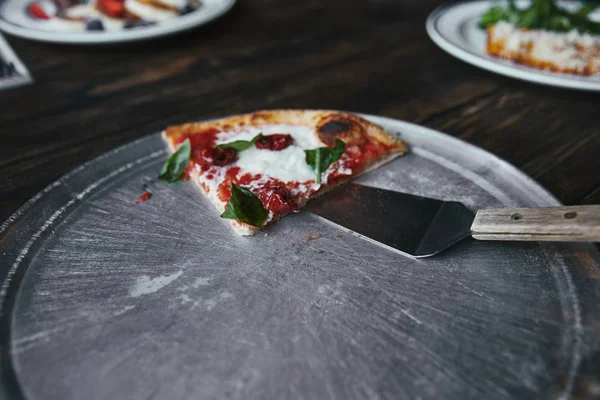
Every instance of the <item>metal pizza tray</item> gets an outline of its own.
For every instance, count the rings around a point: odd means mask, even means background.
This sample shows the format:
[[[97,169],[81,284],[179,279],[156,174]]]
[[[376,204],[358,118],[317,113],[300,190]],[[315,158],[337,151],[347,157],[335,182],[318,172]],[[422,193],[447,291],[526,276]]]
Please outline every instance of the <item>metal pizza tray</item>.
[[[326,223],[306,211],[290,215],[255,237],[238,237],[191,182],[165,184],[154,181],[168,154],[158,133],[121,147],[75,170],[39,193],[0,227],[1,397],[15,399],[415,399],[586,398],[599,388],[600,352],[600,258],[593,245],[581,244],[496,243],[466,240],[435,258],[409,259]],[[359,179],[360,183],[442,199],[460,201],[473,208],[558,205],[557,201],[531,179],[498,158],[447,135],[400,121],[366,116],[409,141],[413,152]],[[135,203],[148,186],[154,194],[150,201]]]

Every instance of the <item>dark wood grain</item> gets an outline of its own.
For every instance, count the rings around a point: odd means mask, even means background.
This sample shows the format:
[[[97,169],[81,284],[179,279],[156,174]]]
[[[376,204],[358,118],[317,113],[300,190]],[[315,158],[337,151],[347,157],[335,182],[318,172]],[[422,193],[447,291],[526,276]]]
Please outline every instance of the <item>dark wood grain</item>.
[[[424,22],[428,14],[441,0],[302,1],[278,0],[241,0],[227,16],[195,31],[153,41],[117,46],[65,46],[36,43],[8,37],[10,43],[28,66],[37,82],[33,85],[0,93],[0,174],[0,221],[5,219],[35,193],[76,166],[133,139],[159,130],[169,124],[266,108],[329,108],[377,114],[403,119],[439,129],[487,149],[523,169],[567,204],[600,202],[599,95],[544,87],[500,77],[458,61],[437,48],[426,35]]]

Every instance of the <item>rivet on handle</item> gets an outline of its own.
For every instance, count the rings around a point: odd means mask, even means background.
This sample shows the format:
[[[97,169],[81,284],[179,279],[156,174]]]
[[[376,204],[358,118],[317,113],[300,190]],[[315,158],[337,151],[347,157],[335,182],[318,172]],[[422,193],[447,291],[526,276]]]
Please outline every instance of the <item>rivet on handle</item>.
[[[564,217],[567,219],[572,219],[576,217],[577,217],[577,212],[568,212],[564,214]]]

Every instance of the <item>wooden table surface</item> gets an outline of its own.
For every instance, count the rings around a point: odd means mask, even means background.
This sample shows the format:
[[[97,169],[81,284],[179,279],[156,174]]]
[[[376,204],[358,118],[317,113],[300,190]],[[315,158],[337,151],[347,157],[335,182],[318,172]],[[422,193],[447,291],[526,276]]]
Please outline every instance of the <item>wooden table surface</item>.
[[[44,44],[8,37],[10,43],[33,74],[36,84],[0,92],[0,220],[5,220],[15,210],[50,183],[77,166],[135,138],[155,132],[170,124],[268,108],[327,108],[369,113],[402,119],[446,132],[483,148],[519,167],[566,204],[600,204],[600,94],[546,87],[514,80],[472,67],[448,55],[431,42],[425,31],[425,18],[442,0],[302,0],[241,0],[228,15],[204,27],[172,37],[140,43],[115,46],[71,46]]]

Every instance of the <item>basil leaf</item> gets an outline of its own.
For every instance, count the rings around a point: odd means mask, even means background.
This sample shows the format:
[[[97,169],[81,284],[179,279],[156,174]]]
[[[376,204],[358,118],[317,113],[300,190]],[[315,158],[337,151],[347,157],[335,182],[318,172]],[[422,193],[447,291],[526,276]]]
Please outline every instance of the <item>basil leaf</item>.
[[[231,197],[228,203],[227,208],[221,215],[221,218],[238,220],[239,221],[253,226],[260,227],[264,223],[268,216],[268,212],[264,207],[260,199],[248,189],[241,187],[232,182],[231,183]]]
[[[176,151],[170,156],[160,172],[159,179],[164,180],[170,183],[176,182],[182,178],[184,172],[188,166],[191,154],[191,146],[189,138],[180,144]]]
[[[245,150],[253,146],[258,139],[262,136],[261,132],[249,141],[239,140],[227,143],[221,144],[217,146],[217,149],[231,148],[237,151],[238,152]]]
[[[323,147],[310,150],[305,150],[305,156],[306,162],[316,175],[316,182],[320,184],[321,182],[321,175],[329,166],[340,158],[345,149],[345,144],[341,139],[336,139],[335,148]]]

